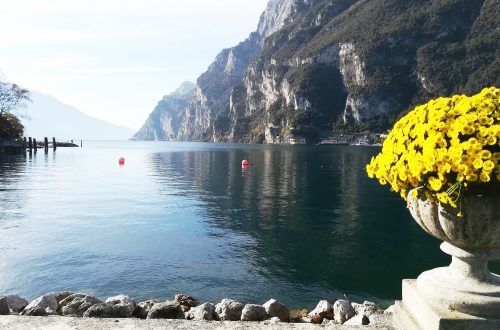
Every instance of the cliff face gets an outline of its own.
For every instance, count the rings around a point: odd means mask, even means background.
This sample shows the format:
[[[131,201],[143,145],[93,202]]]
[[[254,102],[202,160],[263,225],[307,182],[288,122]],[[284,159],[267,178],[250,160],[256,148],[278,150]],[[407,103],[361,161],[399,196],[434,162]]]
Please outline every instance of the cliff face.
[[[433,97],[455,93],[473,93],[488,85],[500,85],[500,7],[497,0],[436,0],[432,1],[376,0],[271,0],[261,18],[257,30],[246,40],[234,48],[223,50],[205,73],[198,78],[196,90],[189,106],[185,109],[180,127],[176,135],[179,140],[189,140],[279,143],[287,143],[291,137],[302,136],[311,141],[330,134],[333,129],[383,130],[402,112],[421,102]]]
[[[190,82],[184,82],[176,91],[163,97],[140,129],[132,138],[132,140],[143,140],[156,141],[160,140],[169,141],[177,140],[177,135],[184,117],[184,112],[188,107],[194,95],[194,92],[196,85]]]

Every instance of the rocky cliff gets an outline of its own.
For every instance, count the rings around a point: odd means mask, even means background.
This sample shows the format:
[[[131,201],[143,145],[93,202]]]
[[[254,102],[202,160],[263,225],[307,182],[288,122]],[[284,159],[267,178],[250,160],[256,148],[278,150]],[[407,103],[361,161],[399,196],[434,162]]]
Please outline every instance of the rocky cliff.
[[[334,130],[384,130],[390,126],[400,113],[429,98],[456,93],[473,93],[488,85],[500,85],[500,8],[498,0],[412,0],[271,0],[261,18],[256,31],[234,48],[223,50],[209,68],[198,80],[194,95],[181,117],[179,129],[168,132],[180,140],[226,141],[268,143],[286,143],[294,136],[306,137],[310,142],[330,134]]]
[[[172,141],[177,140],[177,136],[186,110],[190,104],[193,98],[196,85],[190,82],[184,82],[179,88],[172,93],[163,97],[140,129],[131,139],[136,140],[163,141]]]

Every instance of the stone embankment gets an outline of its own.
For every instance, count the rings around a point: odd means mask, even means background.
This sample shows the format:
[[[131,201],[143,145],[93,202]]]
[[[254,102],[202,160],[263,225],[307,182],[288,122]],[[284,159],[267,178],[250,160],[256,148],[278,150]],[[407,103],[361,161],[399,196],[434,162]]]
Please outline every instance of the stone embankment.
[[[366,301],[362,304],[352,303],[346,300],[337,300],[333,304],[325,300],[320,301],[314,310],[309,311],[305,309],[291,310],[286,306],[275,300],[271,299],[262,305],[252,304],[244,304],[231,299],[224,299],[215,305],[209,302],[200,304],[193,297],[183,294],[177,294],[174,299],[165,301],[149,300],[138,303],[126,295],[121,295],[108,298],[104,302],[93,296],[83,293],[60,292],[48,294],[39,297],[28,303],[25,299],[15,295],[0,297],[0,315],[21,315],[15,319],[9,318],[0,318],[0,325],[5,325],[25,322],[28,327],[30,323],[44,323],[43,318],[33,318],[33,322],[26,316],[65,316],[75,318],[83,318],[81,323],[89,323],[92,318],[135,319],[122,322],[138,325],[141,319],[151,320],[155,319],[184,320],[184,322],[170,324],[170,327],[190,328],[189,322],[223,321],[215,324],[209,328],[224,328],[228,322],[241,321],[234,324],[235,328],[246,328],[242,324],[250,325],[255,321],[255,328],[271,325],[280,327],[289,324],[291,328],[300,328],[299,324],[306,325],[319,325],[330,327],[368,326],[368,328],[392,328],[392,308],[385,310],[379,309],[374,303]],[[57,320],[61,325],[70,322]],[[149,321],[145,321],[144,326],[149,327]]]

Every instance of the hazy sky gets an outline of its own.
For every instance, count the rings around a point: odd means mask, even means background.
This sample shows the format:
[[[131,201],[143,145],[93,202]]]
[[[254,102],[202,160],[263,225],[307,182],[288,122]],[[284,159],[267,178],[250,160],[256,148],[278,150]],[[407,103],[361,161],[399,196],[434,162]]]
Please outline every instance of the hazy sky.
[[[231,47],[242,41],[255,29],[268,0],[35,0],[2,0],[0,11],[0,72],[3,79],[17,83],[27,88],[49,94],[90,115],[115,123],[138,129],[163,95],[169,93],[185,80],[194,81],[208,66],[222,48]]]

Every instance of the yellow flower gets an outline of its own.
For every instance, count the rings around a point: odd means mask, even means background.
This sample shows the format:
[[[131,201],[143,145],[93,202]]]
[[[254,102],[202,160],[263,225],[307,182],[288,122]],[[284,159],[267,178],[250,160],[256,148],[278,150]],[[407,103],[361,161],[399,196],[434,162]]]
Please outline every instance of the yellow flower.
[[[420,195],[433,202],[439,202],[456,208],[456,201],[461,197],[456,189],[450,189],[458,183],[466,189],[470,182],[480,181],[480,184],[497,184],[500,179],[500,143],[500,88],[484,88],[480,93],[473,96],[455,95],[449,98],[441,97],[416,107],[396,123],[384,142],[381,153],[372,159],[366,167],[367,175],[378,179],[381,184],[388,184],[405,199],[409,190],[418,186],[423,187]],[[412,194],[416,197],[417,191],[413,190]]]
[[[482,172],[479,177],[480,181],[483,182],[489,182],[490,180],[490,176],[484,172]]]

